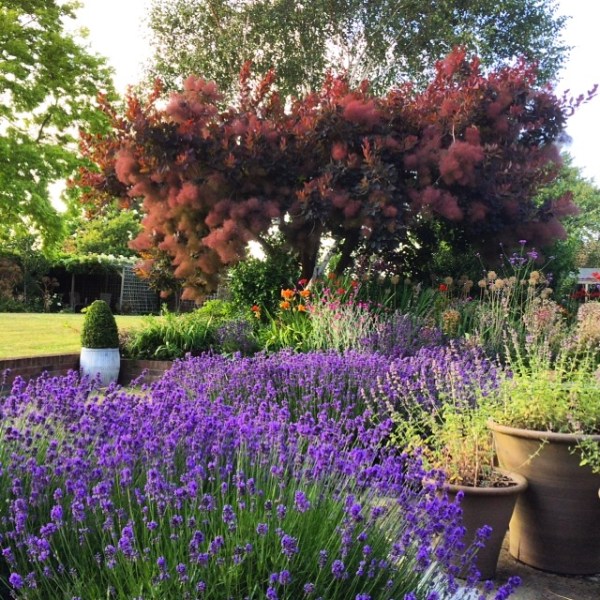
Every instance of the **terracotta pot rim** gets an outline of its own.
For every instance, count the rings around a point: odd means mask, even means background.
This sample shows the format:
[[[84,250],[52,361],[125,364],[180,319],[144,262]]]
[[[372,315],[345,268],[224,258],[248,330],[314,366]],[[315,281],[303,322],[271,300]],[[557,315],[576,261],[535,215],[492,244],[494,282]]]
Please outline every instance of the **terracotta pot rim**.
[[[590,440],[600,442],[600,434],[587,434],[561,433],[549,431],[544,431],[527,429],[504,425],[495,422],[491,420],[486,425],[494,432],[503,433],[526,439],[545,440],[560,443],[567,443],[571,444],[576,443],[582,440]]]
[[[528,486],[528,482],[525,477],[515,472],[498,468],[494,468],[495,471],[513,480],[514,484],[512,485],[497,487],[491,486],[483,487],[479,487],[450,484],[446,484],[442,487],[448,491],[455,493],[462,491],[466,494],[470,495],[491,496],[499,496],[521,494]]]

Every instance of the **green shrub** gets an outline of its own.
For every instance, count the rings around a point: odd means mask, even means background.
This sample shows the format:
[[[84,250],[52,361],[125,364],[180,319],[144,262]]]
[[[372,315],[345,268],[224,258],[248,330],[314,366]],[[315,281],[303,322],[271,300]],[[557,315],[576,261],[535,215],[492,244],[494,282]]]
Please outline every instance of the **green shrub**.
[[[222,322],[233,319],[239,316],[240,311],[232,302],[219,299],[206,300],[195,312],[197,315],[212,319],[214,319]]]
[[[213,348],[216,344],[215,334],[218,327],[230,318],[231,310],[230,304],[222,301],[210,301],[200,308],[192,312],[179,314],[170,312],[163,307],[160,317],[146,316],[142,329],[132,331],[123,338],[122,352],[125,357],[141,359],[171,360],[183,357],[188,353],[196,355]]]
[[[266,313],[274,314],[278,308],[280,289],[295,288],[300,276],[299,265],[292,255],[279,249],[274,255],[264,260],[250,258],[232,267],[229,272],[230,279],[229,286],[233,303],[241,310],[248,312],[253,305],[259,306]]]
[[[27,312],[28,308],[24,303],[14,299],[10,298],[0,298],[0,312],[12,313],[21,312]]]
[[[108,304],[102,300],[96,300],[86,309],[82,331],[81,342],[83,347],[88,348],[117,348],[119,345],[118,328],[114,317]]]

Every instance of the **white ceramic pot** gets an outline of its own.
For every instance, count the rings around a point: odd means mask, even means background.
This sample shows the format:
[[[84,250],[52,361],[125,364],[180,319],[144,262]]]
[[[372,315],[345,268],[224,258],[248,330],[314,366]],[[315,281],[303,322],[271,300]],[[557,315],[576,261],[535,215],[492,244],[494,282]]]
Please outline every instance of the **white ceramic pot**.
[[[99,374],[102,386],[106,386],[113,382],[117,382],[120,368],[120,354],[118,348],[88,348],[82,347],[80,355],[80,370],[83,375],[94,377]]]

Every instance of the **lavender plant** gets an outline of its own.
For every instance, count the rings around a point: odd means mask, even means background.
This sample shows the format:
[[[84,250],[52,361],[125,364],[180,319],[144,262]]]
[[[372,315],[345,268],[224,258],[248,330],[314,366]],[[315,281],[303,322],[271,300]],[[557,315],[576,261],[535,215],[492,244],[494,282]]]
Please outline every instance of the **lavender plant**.
[[[493,404],[485,401],[498,387],[501,376],[499,367],[484,356],[482,350],[463,344],[452,344],[446,347],[424,348],[414,355],[393,362],[386,377],[379,381],[374,396],[380,412],[388,412],[395,424],[391,439],[393,444],[421,451],[428,465],[444,470],[448,482],[462,485],[477,486],[493,485],[495,481],[492,436],[486,424]]]
[[[254,327],[247,319],[239,317],[226,321],[217,328],[215,334],[216,345],[219,351],[225,354],[231,354],[240,353],[243,355],[250,355],[258,350],[258,343],[254,334]]]
[[[395,312],[391,315],[381,319],[369,334],[362,339],[360,346],[367,351],[380,353],[392,359],[396,359],[415,354],[420,348],[439,346],[443,340],[442,331],[437,327],[426,324],[424,320],[409,314]]]
[[[40,599],[55,598],[202,598],[220,600],[231,598],[425,599],[450,598],[457,592],[455,554],[461,550],[459,508],[440,497],[433,486],[422,486],[428,475],[418,462],[385,445],[392,424],[385,418],[374,424],[372,411],[356,411],[356,389],[383,366],[382,356],[362,363],[358,355],[350,359],[348,370],[339,369],[340,356],[307,355],[305,363],[292,367],[291,354],[234,361],[212,355],[179,362],[164,379],[135,393],[112,386],[100,395],[90,380],[79,381],[75,373],[63,378],[43,377],[28,383],[18,379],[0,405],[2,415],[0,533],[5,583],[14,598]],[[513,582],[496,593],[498,600],[509,596]],[[273,374],[263,387],[258,384],[265,373]],[[320,380],[322,394],[311,389]],[[328,378],[319,378],[333,368]]]

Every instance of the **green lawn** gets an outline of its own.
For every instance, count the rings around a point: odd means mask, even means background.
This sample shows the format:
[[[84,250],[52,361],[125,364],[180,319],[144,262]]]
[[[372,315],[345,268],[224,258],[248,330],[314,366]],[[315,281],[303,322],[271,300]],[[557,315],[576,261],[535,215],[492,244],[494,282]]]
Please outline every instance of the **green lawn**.
[[[84,314],[50,314],[28,313],[0,313],[0,358],[17,358],[29,356],[52,354],[77,353],[80,349],[80,336]],[[115,316],[119,330],[137,328],[142,322],[143,316]]]

